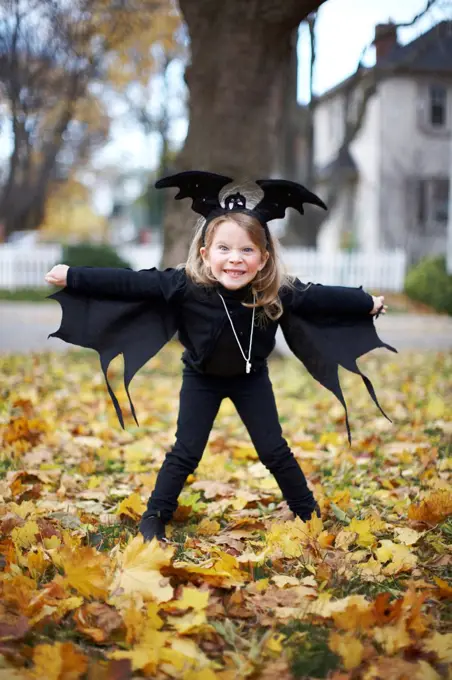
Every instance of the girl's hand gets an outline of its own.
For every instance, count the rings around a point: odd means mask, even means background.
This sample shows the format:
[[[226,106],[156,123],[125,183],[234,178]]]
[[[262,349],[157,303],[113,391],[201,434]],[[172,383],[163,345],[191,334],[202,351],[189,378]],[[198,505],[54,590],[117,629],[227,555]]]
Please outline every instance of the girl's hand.
[[[384,305],[384,296],[378,296],[376,297],[372,296],[374,304],[373,308],[370,312],[371,315],[374,315],[378,313],[385,314],[387,309],[387,305]]]
[[[47,283],[59,286],[67,286],[67,273],[69,266],[62,264],[58,264],[53,267],[45,276],[45,280]]]

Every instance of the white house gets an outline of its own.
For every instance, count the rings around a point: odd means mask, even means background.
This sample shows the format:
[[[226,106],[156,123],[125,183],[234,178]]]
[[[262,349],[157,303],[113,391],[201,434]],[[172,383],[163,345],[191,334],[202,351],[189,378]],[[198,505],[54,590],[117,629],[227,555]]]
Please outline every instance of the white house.
[[[344,183],[338,204],[320,230],[319,248],[330,251],[338,248],[346,237],[362,250],[405,248],[411,262],[425,255],[445,254],[446,250],[452,139],[452,21],[444,21],[405,46],[397,43],[397,28],[392,24],[377,25],[375,31],[376,67],[364,69],[357,86],[351,89],[351,77],[318,98],[314,121],[315,131],[314,159],[320,175],[327,181],[332,168],[340,166]],[[371,81],[376,83],[375,93],[368,100],[362,124],[356,136],[349,146],[343,146],[346,117],[351,124],[357,115],[364,89]]]

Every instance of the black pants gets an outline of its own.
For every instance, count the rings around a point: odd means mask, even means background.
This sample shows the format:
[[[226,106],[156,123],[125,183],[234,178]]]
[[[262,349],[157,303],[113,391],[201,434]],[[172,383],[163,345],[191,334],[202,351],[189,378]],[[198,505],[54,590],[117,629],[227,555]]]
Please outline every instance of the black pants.
[[[309,519],[316,503],[307,485],[305,477],[282,434],[272,387],[267,366],[255,373],[231,377],[206,376],[186,367],[183,373],[175,446],[167,454],[158,474],[154,490],[148,502],[148,513],[159,513],[164,522],[169,521],[177,506],[177,500],[187,478],[197,467],[202,457],[213,424],[223,398],[230,397],[250,436],[260,460],[274,476],[290,509],[303,519]]]

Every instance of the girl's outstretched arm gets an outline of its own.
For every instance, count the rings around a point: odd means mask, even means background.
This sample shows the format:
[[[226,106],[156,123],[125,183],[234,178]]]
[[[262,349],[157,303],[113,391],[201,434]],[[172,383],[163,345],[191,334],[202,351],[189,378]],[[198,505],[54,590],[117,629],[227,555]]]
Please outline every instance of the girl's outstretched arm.
[[[58,285],[65,285],[71,290],[91,296],[101,295],[124,300],[140,300],[152,298],[159,298],[169,301],[182,284],[185,274],[183,270],[169,268],[162,271],[155,268],[136,271],[129,268],[119,268],[101,267],[56,265],[45,277],[46,282]]]
[[[375,306],[374,298],[361,288],[357,288],[338,286],[329,286],[311,283],[305,284],[295,278],[294,289],[288,293],[286,306],[294,311],[306,316],[337,315],[351,315],[372,314]]]

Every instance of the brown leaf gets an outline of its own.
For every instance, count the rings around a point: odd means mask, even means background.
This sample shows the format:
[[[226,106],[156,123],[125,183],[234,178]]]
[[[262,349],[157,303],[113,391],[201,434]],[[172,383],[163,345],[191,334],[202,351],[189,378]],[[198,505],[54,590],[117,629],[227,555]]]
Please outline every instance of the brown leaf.
[[[123,619],[115,609],[106,604],[97,602],[92,602],[84,605],[74,613],[74,618],[78,630],[98,643],[104,643],[108,641],[112,632],[123,626]]]
[[[27,617],[21,614],[18,615],[5,611],[0,614],[0,641],[4,642],[13,640],[17,641],[23,638],[27,634],[30,629],[30,625]]]

